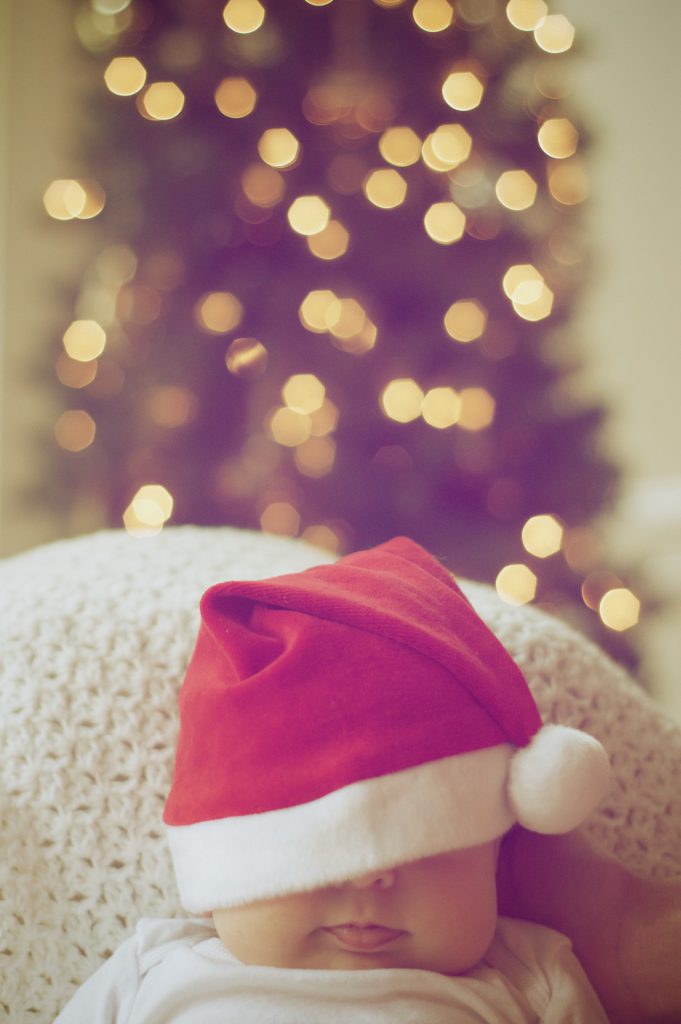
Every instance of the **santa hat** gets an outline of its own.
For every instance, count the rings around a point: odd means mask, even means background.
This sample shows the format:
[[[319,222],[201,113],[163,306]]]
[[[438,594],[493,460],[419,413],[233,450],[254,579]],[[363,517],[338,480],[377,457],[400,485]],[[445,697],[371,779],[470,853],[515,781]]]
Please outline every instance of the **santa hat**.
[[[543,724],[522,673],[440,563],[413,541],[399,537],[382,545],[303,572],[260,581],[230,582],[211,587],[202,598],[200,632],[180,695],[180,730],[173,781],[164,815],[182,903],[189,911],[201,912],[332,884],[375,870],[492,840],[518,822],[537,832],[560,833],[574,829],[599,802],[608,784],[608,758],[597,740],[573,728]]]

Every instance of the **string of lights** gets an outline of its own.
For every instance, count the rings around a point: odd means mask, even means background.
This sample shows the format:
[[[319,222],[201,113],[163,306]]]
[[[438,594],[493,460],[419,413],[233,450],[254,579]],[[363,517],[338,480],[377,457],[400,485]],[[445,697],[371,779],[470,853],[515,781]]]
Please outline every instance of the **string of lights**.
[[[569,63],[576,31],[568,19],[541,0],[232,0],[223,7],[205,0],[93,0],[75,11],[75,34],[99,69],[82,177],[49,183],[42,201],[55,221],[95,221],[104,245],[78,285],[73,318],[61,334],[55,368],[65,407],[54,426],[73,500],[99,501],[102,519],[140,535],[156,534],[167,523],[232,523],[308,539],[337,552],[377,542],[394,533],[409,533],[466,575],[494,581],[501,598],[513,603],[536,602],[612,635],[629,630],[639,620],[640,600],[621,578],[604,566],[593,518],[613,500],[617,475],[598,445],[603,410],[581,406],[569,384],[580,347],[570,333],[569,314],[589,267],[579,213],[589,194],[584,134],[569,107]]]

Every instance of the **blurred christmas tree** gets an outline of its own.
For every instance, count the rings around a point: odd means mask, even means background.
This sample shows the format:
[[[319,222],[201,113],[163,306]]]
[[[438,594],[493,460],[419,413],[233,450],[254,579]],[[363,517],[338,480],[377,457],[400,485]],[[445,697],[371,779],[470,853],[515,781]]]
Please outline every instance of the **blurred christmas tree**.
[[[538,0],[289,0],[232,0],[224,6],[211,0],[94,0],[76,16],[77,33],[102,70],[87,139],[88,181],[54,183],[47,212],[97,218],[105,247],[81,283],[56,372],[74,398],[56,426],[70,502],[94,495],[107,508],[107,521],[135,530],[157,530],[164,522],[231,523],[305,537],[340,550],[370,545],[398,532],[412,535],[465,575],[494,581],[507,599],[582,610],[591,620],[605,593],[624,619],[600,618],[615,629],[636,621],[637,600],[612,574],[601,570],[588,523],[612,498],[616,473],[598,451],[601,410],[580,406],[571,395],[576,345],[565,326],[585,269],[578,210],[587,193],[580,134],[566,106],[566,66],[575,32],[567,19]]]

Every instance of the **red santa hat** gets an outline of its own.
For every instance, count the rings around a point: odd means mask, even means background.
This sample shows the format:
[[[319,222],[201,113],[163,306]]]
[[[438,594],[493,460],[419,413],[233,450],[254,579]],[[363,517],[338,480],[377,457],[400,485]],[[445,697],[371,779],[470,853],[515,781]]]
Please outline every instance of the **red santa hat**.
[[[608,758],[597,740],[573,728],[543,724],[522,673],[441,564],[412,540],[397,538],[382,545],[303,572],[260,581],[229,582],[211,587],[202,598],[200,632],[180,695],[180,729],[173,781],[164,814],[181,900],[188,911],[200,912],[329,885],[372,871],[495,839],[517,822],[540,833],[571,831],[600,802],[609,781]]]

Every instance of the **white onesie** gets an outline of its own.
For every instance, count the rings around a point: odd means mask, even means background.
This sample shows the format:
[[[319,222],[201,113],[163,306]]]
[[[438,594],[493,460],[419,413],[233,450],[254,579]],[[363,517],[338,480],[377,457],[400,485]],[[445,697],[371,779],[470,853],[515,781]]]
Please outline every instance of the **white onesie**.
[[[462,975],[453,977],[418,969],[384,969],[353,971],[287,969],[242,965],[222,945],[208,921],[192,919],[162,920],[142,919],[136,931],[78,991],[54,1024],[331,1024],[535,1024],[607,1024],[607,1018],[566,937],[550,929],[522,921],[500,918],[493,942],[482,962]]]

